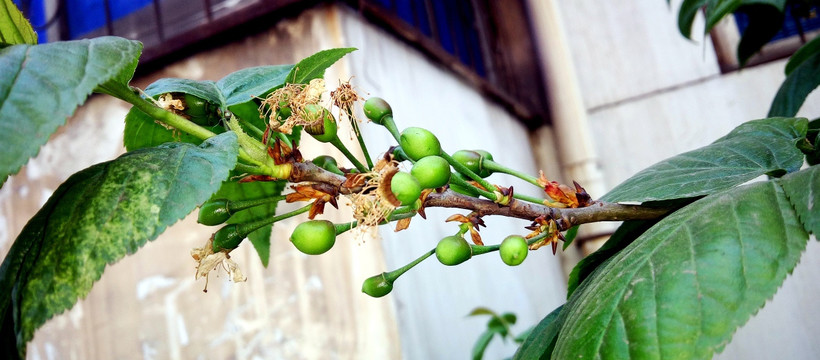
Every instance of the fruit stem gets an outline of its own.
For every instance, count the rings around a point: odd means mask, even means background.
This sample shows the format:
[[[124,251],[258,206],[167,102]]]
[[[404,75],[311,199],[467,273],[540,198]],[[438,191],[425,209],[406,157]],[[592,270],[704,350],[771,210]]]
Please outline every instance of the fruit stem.
[[[478,192],[482,195],[493,201],[500,200],[496,194],[491,191],[496,189],[494,185],[485,180],[462,164],[457,161],[444,151],[442,149],[441,153],[441,157],[448,161],[452,167],[462,174],[466,175],[475,181],[483,187],[490,191]]]
[[[508,168],[492,160],[486,159],[482,161],[481,167],[494,172],[499,172],[511,175],[532,184],[541,189],[544,188],[537,182],[537,178],[528,174],[520,172],[516,170]]]
[[[463,187],[468,187],[472,189],[481,195],[489,199],[494,200],[496,198],[495,194],[486,190],[477,187],[462,179],[455,176],[451,176],[451,180],[450,181],[455,183]]]
[[[395,221],[407,218],[415,217],[416,213],[409,206],[405,206],[396,209],[388,218],[382,221],[379,225],[383,225]],[[358,225],[358,221],[354,221],[345,223],[335,224],[336,230],[336,235],[339,235],[354,228]]]
[[[309,211],[313,203],[310,204],[290,212],[268,218],[265,218],[250,222],[238,225],[237,227],[237,231],[240,235],[244,237],[256,230],[263,227],[274,223],[278,221],[286,219]]]
[[[435,253],[435,248],[434,248],[424,254],[406,265],[398,269],[389,272],[383,273],[386,280],[391,283],[397,279],[403,274],[429,257]]]
[[[531,203],[540,204],[544,205],[544,199],[541,199],[529,196],[524,194],[514,193],[513,196],[516,199],[529,202]]]
[[[286,199],[286,195],[279,195],[266,198],[254,199],[249,200],[229,201],[227,205],[229,212],[232,213],[246,209],[266,204],[273,202],[278,202]]]
[[[394,138],[398,144],[399,142],[400,144],[400,134],[394,121],[393,116],[388,114],[383,117],[383,125]]]
[[[359,129],[357,120],[354,116],[352,109],[348,107],[347,111],[348,117],[351,123],[364,156],[369,169],[373,169],[373,164],[366,145]]]
[[[341,141],[337,135],[330,143],[343,153],[348,160],[351,161],[356,168],[358,170],[362,173],[366,173],[370,171],[351,153]]]
[[[500,248],[500,244],[491,245],[487,246],[470,244],[473,256],[487,253],[499,250]],[[526,241],[529,246],[530,245],[546,237],[550,233],[544,232],[540,234]]]

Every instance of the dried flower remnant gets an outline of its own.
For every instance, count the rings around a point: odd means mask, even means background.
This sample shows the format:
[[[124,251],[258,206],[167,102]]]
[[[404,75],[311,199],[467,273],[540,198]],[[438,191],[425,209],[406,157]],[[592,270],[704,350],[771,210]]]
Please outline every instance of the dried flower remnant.
[[[322,99],[322,95],[326,90],[324,79],[314,79],[308,84],[287,84],[283,87],[274,91],[265,98],[260,106],[260,112],[263,118],[267,118],[269,127],[273,130],[290,135],[295,126],[313,124],[317,119],[306,119],[304,115],[306,106],[310,104],[319,105]],[[286,108],[290,110],[290,115],[286,119],[282,119],[279,110]],[[321,122],[321,115],[317,120]]]
[[[377,226],[393,212],[401,203],[393,194],[391,190],[391,182],[392,178],[398,171],[397,163],[393,160],[391,156],[387,155],[386,157],[379,160],[371,172],[355,175],[347,180],[355,183],[359,183],[363,184],[360,191],[349,195],[353,207],[354,217],[357,222],[357,230],[363,233],[368,229]]]
[[[242,273],[238,266],[230,257],[227,251],[213,252],[213,240],[211,237],[203,247],[199,248],[195,248],[191,250],[191,255],[197,263],[195,277],[195,281],[205,276],[206,280],[206,284],[203,291],[207,292],[208,279],[211,271],[216,270],[221,266],[229,275],[233,282],[244,282],[248,279]]]

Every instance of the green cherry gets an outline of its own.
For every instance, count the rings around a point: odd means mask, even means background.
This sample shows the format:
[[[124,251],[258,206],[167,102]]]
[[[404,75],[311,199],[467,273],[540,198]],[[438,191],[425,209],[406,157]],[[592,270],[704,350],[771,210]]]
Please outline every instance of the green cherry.
[[[463,237],[454,235],[452,236],[448,236],[439,241],[436,247],[435,252],[437,259],[443,264],[449,266],[457,265],[466,261],[472,256],[472,249],[468,242]]]
[[[421,196],[422,187],[416,179],[409,173],[403,172],[398,172],[391,178],[391,191],[398,200],[404,205],[409,205],[414,203]]]
[[[413,160],[418,160],[424,157],[432,155],[439,155],[441,152],[441,146],[439,140],[428,130],[416,127],[411,127],[404,130],[400,136],[400,144],[403,150],[408,157]]]
[[[384,273],[377,275],[369,278],[364,281],[362,287],[362,292],[370,296],[375,298],[382,297],[388,294],[392,291],[393,287],[392,282],[387,280]]]
[[[504,239],[500,245],[499,253],[503,262],[510,266],[516,266],[522,263],[527,256],[529,251],[527,241],[522,236],[514,235],[510,235]]]
[[[332,248],[335,243],[336,237],[336,229],[332,222],[325,220],[311,220],[298,225],[291,235],[290,240],[297,249],[302,252],[309,255],[318,255],[326,252]]]
[[[411,175],[417,179],[422,188],[429,189],[433,189],[441,187],[447,184],[450,180],[451,172],[449,163],[443,158],[439,156],[426,156],[415,163],[411,170]]]

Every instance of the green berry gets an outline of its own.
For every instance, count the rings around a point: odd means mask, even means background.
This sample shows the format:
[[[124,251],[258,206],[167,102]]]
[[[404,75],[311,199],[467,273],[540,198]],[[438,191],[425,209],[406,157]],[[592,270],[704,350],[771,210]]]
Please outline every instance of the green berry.
[[[409,205],[414,203],[421,195],[422,188],[418,181],[410,173],[402,172],[398,172],[391,178],[391,191],[396,198],[404,205]]]
[[[221,224],[228,220],[231,215],[231,213],[228,207],[228,199],[214,199],[216,200],[209,201],[203,204],[200,208],[198,216],[198,222],[204,225],[211,226]]]
[[[512,266],[516,266],[522,263],[528,255],[528,246],[527,242],[523,237],[516,235],[510,235],[503,240],[500,246],[499,252],[502,260],[505,264]]]
[[[384,273],[377,275],[369,278],[364,281],[362,287],[362,292],[370,296],[375,298],[382,297],[388,294],[392,291],[393,287],[392,282],[388,281]]]
[[[217,113],[217,107],[205,100],[194,95],[183,93],[182,96],[182,100],[184,103],[184,108],[183,113],[188,116],[189,120],[199,125],[205,125],[209,126],[216,125],[219,121],[219,117]]]
[[[411,170],[411,174],[417,179],[422,188],[431,189],[442,187],[448,183],[451,175],[449,163],[443,158],[439,156],[428,156],[421,159],[414,164]]]
[[[314,137],[318,141],[326,143],[335,139],[337,135],[337,126],[335,118],[327,109],[315,104],[307,104],[304,109],[304,119],[312,123],[313,125],[305,126],[304,130]]]
[[[230,224],[223,227],[214,233],[212,247],[214,252],[222,251],[223,249],[230,250],[237,248],[245,237],[245,236],[238,231],[238,225],[234,224]]]
[[[436,256],[442,264],[450,266],[457,265],[466,261],[472,256],[472,249],[468,242],[463,237],[453,235],[455,236],[448,236],[439,241],[435,249]]]
[[[492,160],[492,155],[485,151],[481,150],[460,150],[455,152],[452,156],[456,161],[464,166],[474,173],[483,178],[489,176],[492,172],[482,167],[482,163],[484,159]]]
[[[424,157],[432,155],[440,155],[441,151],[440,143],[436,136],[429,131],[428,130],[416,127],[411,127],[404,130],[400,136],[400,144],[403,150],[408,157],[413,160],[418,160]]]
[[[291,235],[290,240],[299,251],[309,255],[318,255],[326,252],[332,248],[335,243],[336,237],[335,225],[331,222],[326,220],[311,220],[298,225]]]
[[[363,110],[366,116],[373,122],[380,125],[383,125],[385,116],[392,116],[392,109],[388,103],[384,100],[380,98],[376,97],[372,97],[365,101],[363,106]]]

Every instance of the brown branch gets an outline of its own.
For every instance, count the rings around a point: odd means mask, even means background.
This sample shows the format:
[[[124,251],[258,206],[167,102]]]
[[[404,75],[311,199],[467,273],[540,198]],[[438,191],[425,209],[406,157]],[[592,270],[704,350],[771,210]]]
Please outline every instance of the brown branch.
[[[449,189],[440,193],[434,192],[429,195],[424,202],[424,207],[440,207],[465,209],[476,212],[482,216],[495,215],[525,219],[531,221],[540,216],[546,216],[555,220],[564,219],[560,223],[564,223],[561,230],[565,230],[571,226],[593,222],[655,219],[673,210],[672,208],[661,208],[638,205],[625,205],[614,203],[594,201],[587,207],[579,208],[554,208],[543,205],[530,203],[514,199],[508,206],[503,206],[488,200],[481,199],[457,193]],[[294,163],[292,174],[289,180],[294,183],[306,181],[322,183],[338,188],[340,194],[348,194],[360,191],[361,187],[349,188],[343,187],[346,177],[326,171],[313,163]]]

